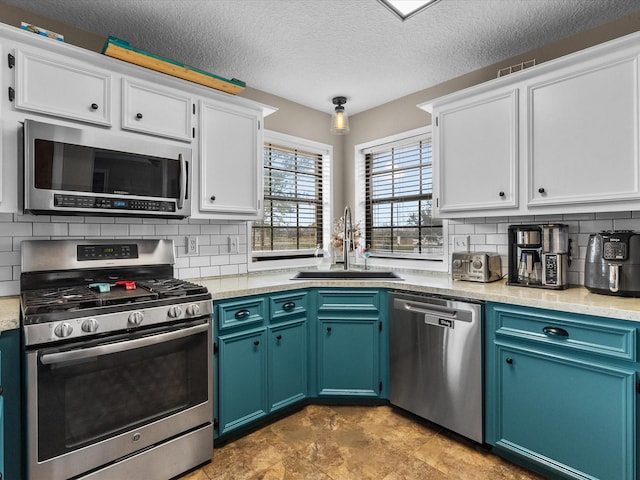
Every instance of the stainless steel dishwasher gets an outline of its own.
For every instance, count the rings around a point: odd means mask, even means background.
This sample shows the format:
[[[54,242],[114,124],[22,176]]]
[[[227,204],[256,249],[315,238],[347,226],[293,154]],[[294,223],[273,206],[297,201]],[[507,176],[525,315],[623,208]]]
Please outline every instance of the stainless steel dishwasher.
[[[478,442],[483,443],[483,404],[481,330],[482,303],[417,294],[392,291],[389,297],[390,403]]]

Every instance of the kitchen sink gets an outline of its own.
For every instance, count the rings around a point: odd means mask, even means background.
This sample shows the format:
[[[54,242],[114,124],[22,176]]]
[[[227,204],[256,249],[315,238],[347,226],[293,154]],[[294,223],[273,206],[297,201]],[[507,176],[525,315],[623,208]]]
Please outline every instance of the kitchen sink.
[[[404,280],[393,272],[389,271],[361,270],[337,270],[321,271],[310,270],[306,271],[299,271],[291,280],[319,280],[323,279],[328,280]]]

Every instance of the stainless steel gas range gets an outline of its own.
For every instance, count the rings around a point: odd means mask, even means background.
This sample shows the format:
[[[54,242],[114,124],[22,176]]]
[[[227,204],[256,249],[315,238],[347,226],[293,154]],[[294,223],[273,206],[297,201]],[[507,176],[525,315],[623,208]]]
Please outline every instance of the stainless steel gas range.
[[[27,469],[28,480],[65,480],[69,479],[114,480],[141,478],[148,480],[166,480],[210,460],[213,452],[213,434],[211,297],[205,287],[173,278],[174,248],[171,240],[63,240],[59,241],[23,241],[22,246],[21,304],[26,405]]]

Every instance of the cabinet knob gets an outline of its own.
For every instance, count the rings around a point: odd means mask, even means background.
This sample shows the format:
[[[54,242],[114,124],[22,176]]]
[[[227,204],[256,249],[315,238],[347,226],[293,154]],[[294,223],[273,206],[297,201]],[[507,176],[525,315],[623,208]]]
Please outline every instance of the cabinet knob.
[[[91,109],[94,110],[98,110],[99,108],[98,104],[94,103],[91,104]]]
[[[253,342],[254,346],[258,346],[260,343],[260,342],[256,340],[256,341]]]
[[[211,197],[210,195],[210,199],[211,201],[215,201],[216,199],[215,195],[212,195]]]
[[[505,193],[504,191],[500,191],[499,194],[500,197],[505,197]]]
[[[143,114],[141,113],[137,113],[136,116],[137,119],[141,119],[143,118]]]
[[[276,338],[277,340],[281,340],[282,339],[282,335],[277,335]]]
[[[545,189],[543,187],[539,187],[541,188],[538,188],[538,192],[541,194],[544,194],[545,193]]]
[[[329,334],[332,330],[332,328],[331,327],[327,327],[327,331]]]
[[[510,358],[508,358],[505,360],[507,364],[513,364],[513,359],[509,357]]]

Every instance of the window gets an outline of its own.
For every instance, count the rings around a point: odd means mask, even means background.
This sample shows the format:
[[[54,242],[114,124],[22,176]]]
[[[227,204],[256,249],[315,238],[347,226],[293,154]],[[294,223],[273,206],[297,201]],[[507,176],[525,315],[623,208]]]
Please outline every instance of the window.
[[[380,257],[402,257],[418,259],[443,260],[445,253],[443,222],[432,215],[432,142],[430,132],[399,139],[389,143],[381,143],[363,149],[364,165],[364,212],[366,245],[372,255]]]
[[[325,218],[325,212],[328,212],[325,188],[328,184],[328,150],[308,141],[302,141],[286,135],[265,132],[263,173],[264,181],[264,215],[262,220],[254,222],[251,229],[252,255],[253,262],[264,262],[275,260],[310,258],[314,256],[317,246],[323,244],[326,237],[329,220]]]

